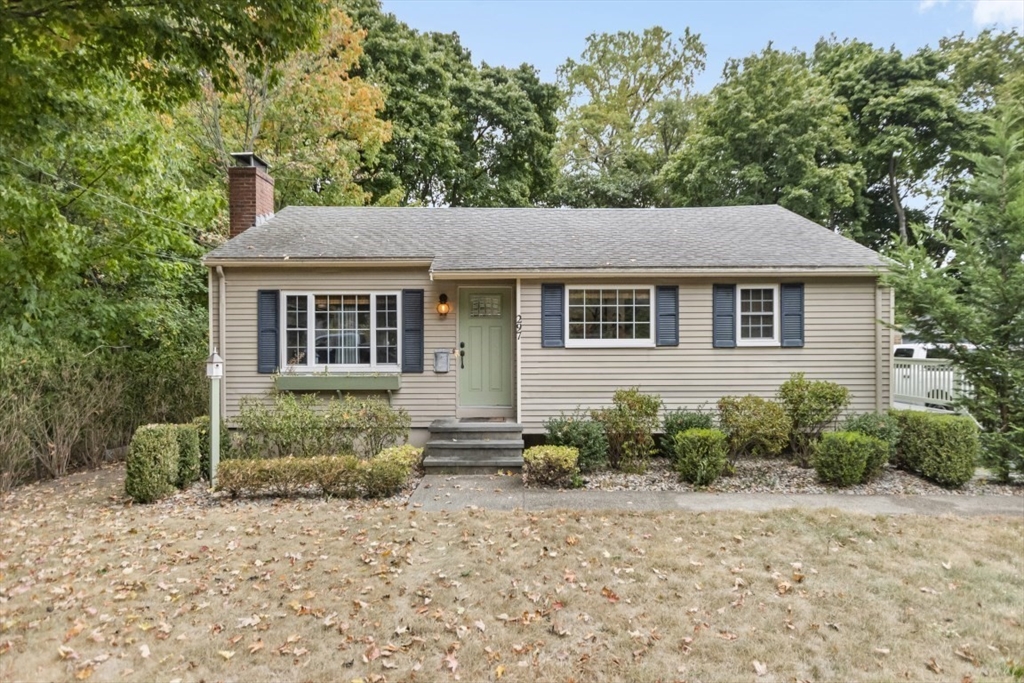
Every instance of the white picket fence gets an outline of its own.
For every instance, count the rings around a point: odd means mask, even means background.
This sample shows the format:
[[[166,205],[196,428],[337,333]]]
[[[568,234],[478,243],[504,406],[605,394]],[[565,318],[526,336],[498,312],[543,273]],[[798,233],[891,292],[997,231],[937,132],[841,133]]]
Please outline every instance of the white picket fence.
[[[964,382],[960,373],[949,360],[895,358],[893,364],[892,389],[894,402],[929,408],[952,409],[954,400],[970,390],[970,386]]]

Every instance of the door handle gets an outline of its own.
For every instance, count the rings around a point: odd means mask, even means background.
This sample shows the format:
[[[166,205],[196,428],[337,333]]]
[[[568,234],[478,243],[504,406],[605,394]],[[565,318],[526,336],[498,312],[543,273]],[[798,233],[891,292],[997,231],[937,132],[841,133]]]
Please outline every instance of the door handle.
[[[459,352],[460,360],[460,369],[464,369],[465,365],[464,366],[465,348],[465,342],[460,342],[460,348]]]

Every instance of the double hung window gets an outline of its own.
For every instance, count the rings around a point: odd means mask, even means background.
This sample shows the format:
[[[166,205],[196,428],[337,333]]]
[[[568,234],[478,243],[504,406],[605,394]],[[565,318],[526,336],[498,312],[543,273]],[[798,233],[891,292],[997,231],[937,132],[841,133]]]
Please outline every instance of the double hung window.
[[[779,346],[779,336],[778,332],[779,318],[778,310],[779,306],[778,287],[773,285],[739,285],[738,291],[739,312],[737,316],[737,341],[738,345],[759,346]]]

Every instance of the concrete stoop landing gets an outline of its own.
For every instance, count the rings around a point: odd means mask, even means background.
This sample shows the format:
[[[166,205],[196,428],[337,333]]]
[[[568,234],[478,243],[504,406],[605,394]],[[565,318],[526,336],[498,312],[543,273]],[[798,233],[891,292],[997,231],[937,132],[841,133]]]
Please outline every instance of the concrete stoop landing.
[[[430,436],[425,446],[423,466],[428,474],[487,474],[501,470],[520,469],[523,463],[522,455],[524,446],[522,435],[523,428],[521,424],[497,418],[467,419],[445,418],[433,421],[429,427]]]

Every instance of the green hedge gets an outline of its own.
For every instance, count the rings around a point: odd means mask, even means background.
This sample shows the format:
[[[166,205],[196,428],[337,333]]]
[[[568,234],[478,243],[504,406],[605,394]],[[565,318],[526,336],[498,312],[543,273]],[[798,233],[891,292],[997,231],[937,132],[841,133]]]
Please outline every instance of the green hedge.
[[[387,448],[371,459],[363,460],[353,455],[269,458],[235,459],[223,461],[218,470],[217,489],[229,492],[234,497],[242,494],[288,496],[304,493],[318,493],[328,496],[350,498],[376,498],[393,496],[402,489],[422,458],[422,449],[406,446]]]
[[[182,424],[177,426],[178,462],[176,485],[179,489],[184,489],[200,478],[200,440],[198,428],[193,424]]]
[[[843,431],[855,432],[878,438],[887,444],[887,461],[894,461],[900,434],[900,425],[895,416],[887,413],[862,413],[862,414],[850,416],[843,425]]]
[[[575,447],[544,445],[530,448],[523,452],[523,478],[526,483],[562,487],[571,487],[578,472],[577,462],[579,453]]]
[[[711,412],[682,410],[674,410],[665,414],[662,422],[663,432],[662,448],[664,453],[670,457],[674,456],[674,439],[677,434],[693,429],[714,429],[714,421]]]
[[[365,462],[365,470],[363,476],[365,495],[371,498],[388,497],[394,495],[400,491],[411,474],[422,470],[423,449],[407,444],[399,446],[392,446],[383,449],[374,457]]]
[[[890,412],[896,419],[901,429],[896,451],[896,463],[899,468],[914,472],[943,486],[956,488],[972,479],[980,453],[979,429],[969,416],[942,414],[908,410],[894,410]]]
[[[126,464],[125,491],[135,502],[144,503],[154,502],[171,494],[175,489],[178,478],[179,456],[178,434],[180,430],[178,425],[155,424],[138,427],[130,443]]]
[[[592,472],[607,466],[609,455],[609,442],[603,425],[591,419],[586,415],[578,411],[571,414],[562,414],[545,422],[546,438],[547,445],[572,447],[578,450],[578,467],[583,472]]]
[[[813,447],[812,463],[821,481],[841,487],[845,487],[864,482],[876,473],[888,455],[888,445],[880,439],[855,432],[832,432],[823,434]]]
[[[674,434],[672,442],[676,469],[682,479],[699,486],[705,486],[716,480],[727,465],[728,457],[728,447],[725,433],[716,429],[694,428]]]

